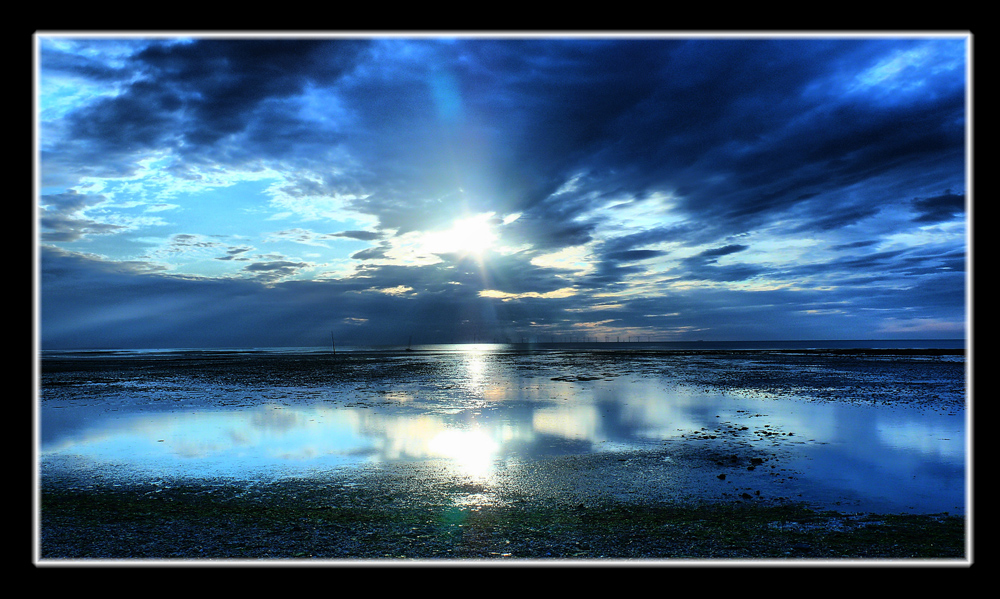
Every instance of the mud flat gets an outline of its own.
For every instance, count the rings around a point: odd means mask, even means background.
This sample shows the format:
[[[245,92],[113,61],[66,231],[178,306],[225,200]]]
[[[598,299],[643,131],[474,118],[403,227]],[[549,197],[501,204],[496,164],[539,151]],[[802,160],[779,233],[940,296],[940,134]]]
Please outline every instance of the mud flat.
[[[755,564],[888,563],[968,566],[972,559],[967,501],[965,362],[961,351],[762,351],[740,352],[446,350],[337,355],[275,352],[167,352],[150,354],[62,356],[42,362],[36,562],[44,566],[119,563],[310,564],[616,564],[624,560],[653,564],[726,563],[745,560]]]
[[[762,497],[750,487],[728,486],[723,472],[754,464],[752,456],[712,456],[651,481],[650,467],[677,457],[647,452],[642,454],[574,456],[533,464],[513,465],[486,481],[451,473],[445,464],[423,463],[359,469],[333,477],[292,478],[249,484],[225,480],[157,480],[148,483],[118,482],[114,473],[89,472],[87,477],[49,480],[41,494],[40,565],[134,562],[282,565],[294,562],[391,565],[484,562],[496,565],[524,563],[595,565],[631,562],[646,564],[728,563],[734,560],[763,564],[853,563],[859,560],[960,566],[969,563],[965,517],[945,514],[879,514],[814,509],[792,499]],[[666,492],[668,479],[686,482],[685,493]]]

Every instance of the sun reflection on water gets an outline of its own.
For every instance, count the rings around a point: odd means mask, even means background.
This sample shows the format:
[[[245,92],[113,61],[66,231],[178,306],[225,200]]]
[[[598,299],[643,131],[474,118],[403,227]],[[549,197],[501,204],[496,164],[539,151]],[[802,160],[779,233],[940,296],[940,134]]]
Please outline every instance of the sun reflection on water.
[[[478,395],[482,393],[486,379],[486,360],[484,354],[479,351],[471,351],[465,354],[464,364],[465,370],[465,387],[470,391]]]
[[[435,456],[450,459],[467,475],[477,477],[486,477],[492,472],[500,446],[493,438],[484,431],[478,428],[469,430],[450,429],[441,432],[429,441],[428,446],[429,451]]]

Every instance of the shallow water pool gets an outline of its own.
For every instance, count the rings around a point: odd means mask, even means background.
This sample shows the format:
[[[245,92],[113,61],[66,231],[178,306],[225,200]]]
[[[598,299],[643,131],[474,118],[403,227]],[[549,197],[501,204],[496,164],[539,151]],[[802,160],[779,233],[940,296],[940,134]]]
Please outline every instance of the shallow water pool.
[[[381,464],[438,463],[450,473],[489,484],[530,463],[545,464],[566,456],[622,456],[656,456],[643,467],[643,491],[647,496],[800,501],[818,507],[880,512],[965,513],[967,479],[964,363],[951,357],[936,359],[767,354],[628,352],[514,352],[482,347],[460,351],[363,353],[335,357],[312,353],[206,353],[61,357],[45,361],[39,393],[39,461],[44,473],[110,471],[123,480],[159,480],[183,477],[260,481],[283,477],[331,476]],[[601,471],[612,482],[624,474]]]

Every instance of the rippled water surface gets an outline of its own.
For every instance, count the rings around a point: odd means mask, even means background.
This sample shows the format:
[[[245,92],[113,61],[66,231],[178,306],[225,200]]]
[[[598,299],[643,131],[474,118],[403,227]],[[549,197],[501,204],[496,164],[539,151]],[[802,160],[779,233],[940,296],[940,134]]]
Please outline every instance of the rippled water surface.
[[[423,346],[413,351],[327,351],[305,350],[46,353],[39,388],[39,458],[43,472],[111,470],[122,478],[151,480],[177,476],[252,480],[329,475],[376,464],[434,461],[468,477],[486,479],[513,464],[543,463],[565,456],[655,455],[658,469],[686,467],[714,483],[711,493],[727,496],[781,497],[827,507],[847,505],[865,511],[964,512],[966,481],[966,409],[965,358],[959,354],[757,351],[689,351],[522,348],[491,345]],[[733,469],[724,456],[735,452],[758,457]]]

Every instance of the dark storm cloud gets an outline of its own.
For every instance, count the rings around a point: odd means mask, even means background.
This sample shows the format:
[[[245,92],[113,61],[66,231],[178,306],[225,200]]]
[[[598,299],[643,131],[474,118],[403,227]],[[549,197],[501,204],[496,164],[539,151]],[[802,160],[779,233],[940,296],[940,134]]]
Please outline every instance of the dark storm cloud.
[[[839,244],[832,247],[831,249],[838,250],[846,250],[862,248],[866,247],[870,247],[878,244],[878,240],[862,240],[843,244]]]
[[[95,140],[102,149],[119,150],[135,150],[176,144],[168,136],[182,128],[179,112],[184,103],[175,92],[165,88],[161,82],[137,81],[130,86],[127,93],[99,101],[83,114],[79,113],[72,123],[71,136],[76,140]]]
[[[719,257],[725,256],[746,250],[749,246],[737,244],[732,244],[722,247],[706,250],[688,260],[692,262],[705,263],[715,263]]]
[[[98,100],[71,115],[69,134],[73,146],[90,156],[105,155],[106,171],[128,172],[127,159],[146,150],[170,149],[194,159],[253,160],[265,156],[314,139],[307,125],[273,109],[268,102],[285,100],[302,92],[308,84],[328,85],[353,67],[368,42],[361,40],[232,39],[199,39],[184,43],[154,42],[126,59],[126,67],[103,74],[105,79],[119,72],[141,75],[137,80],[119,81],[124,90],[116,95]],[[218,147],[226,137],[248,132],[248,142],[257,154],[249,154],[250,146]],[[87,65],[74,66],[61,59],[53,67],[65,71],[73,68],[82,76],[94,70]],[[48,53],[41,62],[43,75],[49,67]]]
[[[696,255],[686,258],[682,262],[687,272],[683,278],[695,280],[727,281],[731,282],[749,279],[763,272],[760,267],[736,263],[735,264],[721,265],[717,264],[719,258],[747,250],[749,246],[737,244],[731,244],[726,246],[706,250]]]
[[[964,147],[962,120],[964,102],[962,86],[944,90],[940,95],[887,108],[847,97],[847,93],[809,96],[817,81],[848,55],[863,61],[866,53],[885,52],[885,42],[851,41],[828,44],[813,42],[733,41],[689,42],[669,52],[652,55],[664,57],[644,80],[653,84],[640,99],[609,113],[592,110],[593,152],[577,148],[575,168],[590,173],[580,181],[580,193],[617,186],[634,194],[660,189],[677,190],[686,211],[695,218],[712,218],[706,225],[730,232],[743,230],[824,191],[839,189],[894,172],[916,173],[934,163],[960,173]],[[579,102],[588,102],[588,96],[582,93]]]
[[[886,271],[885,269],[899,263],[899,259],[909,253],[907,250],[888,250],[855,257],[847,258],[836,261],[834,265],[837,269],[860,270],[860,271],[877,273]]]
[[[306,80],[304,73],[312,72],[320,42],[311,40],[200,40],[187,44],[166,46],[154,45],[135,55],[135,61],[155,73],[157,84],[147,90],[133,84],[129,94],[148,99],[154,93],[153,99],[159,101],[153,113],[163,112],[172,113],[184,106],[200,127],[185,131],[184,140],[197,146],[214,143],[223,137],[244,130],[254,110],[269,98],[286,98],[300,92]]]
[[[835,230],[861,222],[878,214],[880,207],[869,205],[853,205],[846,203],[841,206],[828,207],[824,210],[817,207],[811,211],[815,216],[794,230],[805,232]]]
[[[913,219],[917,222],[924,223],[946,221],[962,217],[965,211],[965,195],[949,193],[927,198],[917,198],[912,201],[913,208],[919,212],[919,216]]]
[[[605,260],[595,265],[593,271],[579,278],[577,285],[582,288],[586,288],[591,294],[599,291],[606,292],[611,291],[615,292],[626,290],[626,277],[645,272],[645,267],[637,264],[623,264],[617,261]]]
[[[593,239],[593,234],[597,226],[597,222],[583,222],[575,221],[558,209],[550,210],[531,210],[505,227],[504,237],[513,243],[530,243],[537,251],[548,251],[585,244]]]

